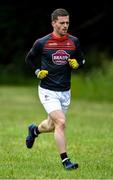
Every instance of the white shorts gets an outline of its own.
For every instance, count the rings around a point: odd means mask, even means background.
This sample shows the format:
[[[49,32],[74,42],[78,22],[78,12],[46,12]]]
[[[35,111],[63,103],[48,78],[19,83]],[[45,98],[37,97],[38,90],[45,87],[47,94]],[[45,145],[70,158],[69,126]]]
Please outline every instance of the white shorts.
[[[38,89],[39,98],[45,109],[48,114],[52,112],[53,111],[57,110],[61,110],[65,113],[67,110],[70,103],[70,97],[71,95],[70,90],[61,92],[62,91],[54,91],[46,89],[43,88],[39,86]]]

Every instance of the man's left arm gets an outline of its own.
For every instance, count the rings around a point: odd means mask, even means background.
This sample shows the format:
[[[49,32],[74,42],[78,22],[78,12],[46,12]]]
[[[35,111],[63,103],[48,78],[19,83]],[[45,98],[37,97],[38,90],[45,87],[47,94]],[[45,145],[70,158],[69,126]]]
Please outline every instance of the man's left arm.
[[[82,68],[85,63],[85,59],[83,53],[81,49],[79,40],[77,38],[76,40],[76,44],[75,57],[73,59],[69,59],[68,61],[70,66],[74,69],[77,69]]]
[[[79,65],[78,69],[79,68],[83,67],[84,63],[85,65],[85,60],[83,52],[81,49],[80,42],[78,38],[76,44],[77,46],[76,53],[75,57],[76,55],[76,59]]]

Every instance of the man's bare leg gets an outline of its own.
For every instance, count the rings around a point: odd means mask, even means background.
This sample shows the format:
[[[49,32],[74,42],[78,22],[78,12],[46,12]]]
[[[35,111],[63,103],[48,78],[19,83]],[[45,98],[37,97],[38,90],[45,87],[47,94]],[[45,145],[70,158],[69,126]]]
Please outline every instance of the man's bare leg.
[[[48,118],[44,120],[38,125],[38,129],[40,133],[52,132],[53,131],[55,127],[53,121],[49,115]]]
[[[49,114],[49,115],[53,121],[54,123],[55,128],[54,133],[55,140],[58,148],[59,152],[62,162],[63,166],[67,169],[74,169],[78,168],[78,164],[76,163],[72,163],[68,157],[66,149],[65,131],[65,115],[63,111],[59,110],[55,111],[54,111]]]
[[[64,132],[65,126],[65,117],[64,113],[60,110],[56,110],[56,111],[51,112],[49,115],[52,120],[53,120],[55,129],[54,131],[54,135],[57,146],[60,154],[66,152],[66,145]]]
[[[29,133],[26,139],[26,144],[28,148],[31,148],[33,146],[35,139],[38,135],[38,134],[42,133],[51,132],[54,130],[54,135],[55,139],[59,152],[60,156],[62,160],[62,163],[66,169],[74,169],[78,168],[78,164],[76,163],[72,163],[69,159],[66,150],[65,133],[64,134],[65,126],[65,116],[63,112],[59,110],[55,111],[54,111],[49,114],[48,119],[43,120],[38,126],[33,125],[29,126]]]

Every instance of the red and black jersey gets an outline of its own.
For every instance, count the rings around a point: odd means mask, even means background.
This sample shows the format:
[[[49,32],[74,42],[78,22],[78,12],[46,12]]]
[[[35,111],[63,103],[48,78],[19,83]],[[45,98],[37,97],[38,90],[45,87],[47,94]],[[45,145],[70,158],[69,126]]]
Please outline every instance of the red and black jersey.
[[[32,48],[31,48],[26,57],[26,61],[34,70],[39,69],[43,69],[48,70],[48,74],[46,78],[45,78],[40,81],[40,86],[43,88],[52,90],[57,91],[65,91],[70,89],[71,73],[71,67],[69,66],[68,59],[71,58],[71,59],[75,58],[79,64],[79,66],[80,68],[83,64],[84,59],[83,54],[80,48],[80,44],[78,38],[73,36],[69,34],[67,34],[64,36],[60,38],[56,37],[53,33],[51,33],[35,41]]]

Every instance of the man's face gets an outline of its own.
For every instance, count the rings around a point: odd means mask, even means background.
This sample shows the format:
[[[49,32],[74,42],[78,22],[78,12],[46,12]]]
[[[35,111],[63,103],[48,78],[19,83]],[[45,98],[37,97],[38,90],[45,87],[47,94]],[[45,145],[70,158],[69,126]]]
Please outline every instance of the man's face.
[[[52,22],[52,27],[53,25],[54,32],[60,36],[63,36],[67,33],[69,25],[69,16],[58,16],[58,19]]]

